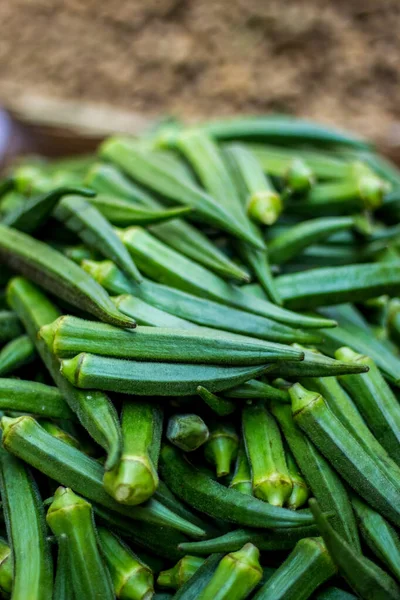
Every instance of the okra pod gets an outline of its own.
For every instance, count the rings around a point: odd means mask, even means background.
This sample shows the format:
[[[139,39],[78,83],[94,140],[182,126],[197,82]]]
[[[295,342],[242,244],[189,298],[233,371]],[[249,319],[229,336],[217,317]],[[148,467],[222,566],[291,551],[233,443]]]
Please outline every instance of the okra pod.
[[[335,574],[337,569],[326,547],[322,538],[306,538],[299,541],[292,552],[272,576],[257,593],[254,597],[255,600],[307,600],[318,587]]]
[[[240,600],[244,600],[253,590],[262,578],[262,569],[259,562],[259,550],[252,543],[247,543],[239,551],[228,554],[222,558],[216,570],[207,586],[202,591],[199,596],[199,600]]]
[[[0,258],[2,262],[66,301],[93,314],[103,320],[121,327],[135,327],[134,321],[118,311],[103,288],[78,266],[61,254],[47,245],[25,234],[0,224]]]
[[[129,294],[123,294],[123,295],[112,297],[113,301],[121,312],[133,318],[139,325],[164,328],[168,327],[178,329],[192,329],[197,328],[195,324],[191,322],[173,315],[163,310],[161,310],[142,300]]]
[[[51,600],[53,589],[53,568],[51,556],[46,534],[46,524],[41,499],[35,482],[23,463],[17,458],[0,448],[0,490],[7,531],[7,536],[11,546],[13,570],[12,597],[16,600],[25,600],[29,598],[33,600]],[[29,549],[29,560],[27,560],[27,549]]]
[[[309,492],[308,487],[300,471],[290,450],[286,449],[286,462],[290,478],[292,482],[292,491],[288,499],[286,504],[289,509],[296,510],[305,504],[309,496]]]
[[[204,444],[209,439],[209,431],[205,423],[202,418],[195,414],[178,414],[170,417],[166,431],[166,436],[169,441],[176,446],[187,452],[194,451]]]
[[[236,490],[248,495],[252,496],[253,494],[252,481],[249,462],[246,453],[243,443],[240,443],[238,451],[234,473],[231,481],[229,487]]]
[[[297,377],[322,377],[364,373],[368,370],[368,367],[357,362],[347,362],[335,360],[320,353],[305,349],[297,343],[293,346],[304,351],[304,358],[300,363],[282,361],[273,365],[270,371],[272,375],[284,378]]]
[[[115,262],[130,278],[139,283],[142,281],[142,277],[127,250],[120,240],[114,229],[94,204],[90,203],[80,196],[65,196],[58,204],[54,212],[54,216],[68,228],[77,234],[85,244],[97,251],[104,256]]]
[[[360,552],[360,544],[356,522],[348,494],[341,480],[331,466],[296,425],[292,416],[290,406],[276,403],[272,404],[272,413],[277,419],[284,436],[301,470],[312,493],[318,500],[323,510],[333,513],[332,523],[335,528],[356,550]]]
[[[230,424],[220,423],[214,423],[210,428],[208,439],[204,446],[204,453],[206,460],[216,468],[217,477],[222,477],[229,474],[231,470],[231,463],[236,459],[239,444],[238,437],[234,429]]]
[[[204,563],[188,581],[178,590],[174,596],[174,600],[198,600],[200,594],[206,587],[213,576],[222,557],[222,554],[214,554],[208,557]]]
[[[7,342],[14,339],[23,333],[21,327],[19,320],[16,314],[7,310],[3,310],[5,311],[0,311],[0,343]]]
[[[137,401],[133,402],[124,402],[122,410],[121,429],[122,427],[123,445],[122,454],[119,462],[114,468],[106,472],[104,478],[104,486],[107,492],[120,503],[131,505],[141,504],[150,498],[154,493],[158,485],[157,462],[159,452],[163,417],[160,408],[154,403]]]
[[[368,366],[369,371],[360,377],[356,377],[349,375],[340,379],[344,386],[348,390],[372,432],[391,457],[399,464],[400,458],[400,404],[381,374],[378,368],[370,357],[353,352],[350,348],[344,347],[336,351],[335,356],[345,361],[350,360]]]
[[[161,587],[171,588],[177,590],[183,586],[196,572],[204,563],[206,560],[195,556],[185,555],[175,566],[168,570],[161,571],[157,579],[157,584]]]
[[[228,399],[216,395],[211,392],[203,386],[198,386],[196,390],[197,393],[202,399],[211,409],[215,413],[220,416],[225,416],[230,414],[236,410],[236,406],[233,402]]]
[[[125,543],[107,529],[103,527],[99,527],[97,531],[101,550],[108,568],[116,597],[122,600],[150,600],[153,596],[153,575],[150,569],[140,561],[138,557],[131,551]]]
[[[275,506],[283,506],[291,495],[292,489],[292,482],[288,472],[281,436],[275,420],[262,403],[244,406],[242,414],[242,427],[246,451],[251,470],[253,492],[256,497]]]
[[[251,267],[267,296],[274,304],[282,305],[282,299],[278,291],[273,277],[271,271],[268,250],[261,251],[253,248],[245,244],[239,244],[239,252],[246,263]]]
[[[142,360],[240,365],[263,364],[280,360],[300,360],[304,357],[302,351],[280,344],[262,341],[240,335],[225,333],[199,327],[193,330],[140,326],[133,331],[120,329],[103,323],[88,321],[70,316],[62,316],[56,322],[41,329],[38,335],[43,337],[56,356],[63,358],[74,356],[81,352],[86,352],[119,358]]]
[[[250,527],[266,528],[271,527],[295,527],[312,523],[311,515],[303,513],[298,513],[270,505],[259,500],[245,495],[233,489],[227,488],[210,478],[207,474],[186,462],[176,448],[165,445],[162,449],[160,459],[161,473],[164,480],[173,493],[197,510],[216,518],[221,518],[227,521]]]
[[[38,332],[41,327],[52,322],[60,316],[58,311],[55,307],[33,284],[22,278],[14,278],[10,283],[7,290],[9,303],[20,316],[30,338],[35,344],[39,354],[51,376],[71,409],[77,416],[79,420],[96,442],[106,450],[107,454],[106,469],[111,468],[118,462],[121,452],[122,440],[118,418],[115,408],[105,394],[96,390],[85,392],[78,390],[68,383],[59,370],[59,362],[42,339],[38,339]]]
[[[33,361],[36,355],[35,346],[27,335],[22,335],[7,343],[0,351],[0,376],[4,376],[15,371],[22,366]]]
[[[64,443],[49,434],[32,418],[27,415],[14,419],[3,417],[2,422],[4,448],[62,485],[70,487],[87,498],[130,519],[141,520],[185,531],[190,535],[199,536],[203,534],[201,529],[187,522],[158,502],[152,499],[143,507],[125,506],[117,502],[104,490],[103,483],[104,470],[98,462],[88,457],[79,450]]]
[[[13,583],[13,563],[11,553],[11,549],[7,542],[4,539],[0,538],[0,592],[3,596],[8,597],[11,595]]]
[[[101,600],[113,600],[114,596],[110,574],[100,554],[97,544],[97,539],[93,516],[92,508],[90,504],[67,488],[59,487],[54,495],[54,499],[47,512],[47,522],[57,538],[67,538],[68,544],[68,555],[72,578],[73,589],[77,598],[91,598]]]
[[[254,379],[226,391],[224,394],[226,398],[258,399],[261,399],[271,401],[276,401],[286,403],[290,403],[290,398],[287,390],[282,390],[272,386],[265,382]]]
[[[256,366],[243,366],[232,367],[202,364],[151,362],[116,359],[85,353],[81,353],[73,358],[61,360],[61,373],[70,383],[79,388],[111,391],[136,395],[183,396],[196,394],[198,385],[203,385],[211,391],[221,391],[269,371],[272,365]]]
[[[367,545],[383,564],[385,564],[398,580],[400,579],[400,541],[399,536],[395,529],[378,513],[366,504],[360,500],[357,496],[353,496],[352,503],[358,520],[361,533]]]
[[[337,565],[341,573],[345,578],[355,593],[366,600],[386,600],[399,598],[400,594],[400,588],[395,581],[380,568],[359,553],[354,551],[348,544],[335,530],[329,523],[314,499],[310,499],[309,503],[316,520],[317,525],[332,558]]]
[[[58,539],[58,547],[57,564],[54,585],[54,592],[53,597],[59,600],[75,600],[75,594],[73,588],[72,576],[69,557],[69,543],[66,537],[62,536]]]
[[[50,418],[74,420],[76,417],[64,400],[58,388],[34,381],[0,378],[0,410],[5,411],[19,411]]]
[[[395,524],[400,524],[400,508],[398,503],[400,484],[396,484],[388,479],[378,460],[372,458],[329,409],[321,395],[307,390],[297,383],[290,388],[290,393],[292,401],[292,409],[295,421],[337,470],[340,470],[340,474],[355,491],[373,507]]]

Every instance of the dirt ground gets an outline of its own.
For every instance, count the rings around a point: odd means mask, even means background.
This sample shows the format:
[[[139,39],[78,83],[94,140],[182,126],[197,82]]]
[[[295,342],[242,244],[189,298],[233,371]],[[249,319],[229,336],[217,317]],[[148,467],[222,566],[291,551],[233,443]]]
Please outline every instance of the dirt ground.
[[[295,0],[107,0],[3,0],[0,5],[0,103],[2,94],[32,92],[59,98],[105,102],[117,107],[150,115],[173,114],[183,116],[189,120],[238,112],[263,113],[270,111],[290,112],[347,127],[384,142],[399,144],[400,132],[400,3],[396,0]]]

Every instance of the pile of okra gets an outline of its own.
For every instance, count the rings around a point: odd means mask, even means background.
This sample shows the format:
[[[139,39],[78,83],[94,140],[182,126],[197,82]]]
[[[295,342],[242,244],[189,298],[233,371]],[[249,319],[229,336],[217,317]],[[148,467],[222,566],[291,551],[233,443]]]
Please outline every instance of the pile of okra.
[[[364,140],[340,131],[290,117],[239,118],[190,126],[167,120],[139,138],[118,135],[103,141],[95,155],[54,160],[28,156],[9,167],[0,184],[0,397],[1,423],[0,470],[0,588],[3,597],[15,600],[245,600],[352,600],[399,600],[400,587],[400,171]]]

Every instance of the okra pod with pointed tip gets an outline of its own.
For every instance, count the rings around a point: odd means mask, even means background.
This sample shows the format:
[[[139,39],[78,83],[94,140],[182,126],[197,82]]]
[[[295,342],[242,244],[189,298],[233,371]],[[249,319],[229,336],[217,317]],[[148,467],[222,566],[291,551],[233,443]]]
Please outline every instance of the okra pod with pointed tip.
[[[249,462],[242,442],[239,446],[234,473],[231,481],[229,487],[236,490],[240,492],[251,496],[253,495],[253,491],[251,474]]]
[[[165,571],[161,571],[157,579],[157,584],[161,587],[171,588],[176,590],[182,587],[196,572],[204,563],[204,559],[194,556],[186,555],[172,568]]]
[[[23,333],[20,322],[16,314],[7,310],[3,310],[5,311],[0,311],[0,343],[4,343],[14,339]]]
[[[305,349],[297,343],[293,346],[304,351],[304,360],[298,363],[282,361],[271,366],[271,374],[282,378],[317,377],[322,377],[364,373],[368,370],[368,366],[355,362],[347,362],[336,360],[313,351]]]
[[[167,427],[166,434],[167,439],[173,444],[186,452],[194,451],[204,444],[209,439],[209,431],[205,423],[202,418],[195,414],[178,414],[170,417]]]
[[[238,437],[234,429],[230,424],[220,423],[215,423],[210,428],[210,434],[207,441],[204,446],[204,453],[206,460],[216,468],[217,477],[222,477],[229,474],[231,470],[231,464],[236,457],[238,449]]]
[[[236,410],[236,406],[233,402],[226,398],[217,395],[212,393],[208,389],[203,386],[198,386],[196,390],[197,393],[202,399],[211,409],[215,413],[220,416],[224,416],[228,415],[232,413]]]
[[[4,376],[15,371],[22,366],[33,361],[36,355],[35,346],[27,335],[22,335],[7,343],[0,351],[0,376]]]
[[[261,399],[270,401],[274,401],[286,403],[290,403],[290,398],[288,392],[285,390],[278,389],[265,382],[253,379],[255,380],[250,380],[245,383],[226,391],[224,395],[228,398],[257,399]]]
[[[110,574],[115,595],[122,600],[151,600],[154,591],[153,586],[153,575],[150,569],[140,561],[138,557],[132,552],[125,543],[107,529],[103,527],[99,527],[97,531],[101,550]]]
[[[137,401],[123,403],[121,424],[123,440],[123,447],[120,460],[114,468],[106,472],[104,478],[104,486],[107,492],[120,503],[131,505],[141,504],[150,498],[154,493],[158,485],[157,462],[160,445],[163,415],[159,407],[154,403]]]
[[[110,574],[104,563],[98,548],[96,533],[91,505],[87,501],[73,493],[71,489],[59,487],[54,495],[54,499],[47,512],[47,522],[57,538],[66,537],[68,541],[68,553],[69,563],[72,575],[72,584],[75,594],[79,598],[90,598],[101,600],[113,600],[114,596]]]

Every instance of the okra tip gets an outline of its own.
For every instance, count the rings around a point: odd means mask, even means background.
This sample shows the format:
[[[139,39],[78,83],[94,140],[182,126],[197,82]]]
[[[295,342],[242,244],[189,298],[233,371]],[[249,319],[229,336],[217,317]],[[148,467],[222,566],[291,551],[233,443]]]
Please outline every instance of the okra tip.
[[[289,393],[292,404],[292,412],[294,416],[299,413],[304,409],[308,407],[322,398],[321,394],[313,391],[310,391],[305,388],[299,383],[294,383],[289,389]]]
[[[88,353],[80,353],[80,354],[70,359],[66,359],[60,360],[60,371],[63,376],[72,384],[79,387],[79,383],[80,371],[83,363],[87,354]]]
[[[248,203],[248,212],[249,216],[258,222],[260,222],[265,225],[271,225],[275,223],[279,216],[282,210],[282,202],[280,196],[276,192],[270,191],[260,191],[250,196]]]
[[[65,315],[60,317],[51,323],[47,325],[42,326],[39,330],[37,334],[39,338],[43,340],[48,348],[53,349],[54,342],[56,335],[58,329],[63,319],[65,319]]]

